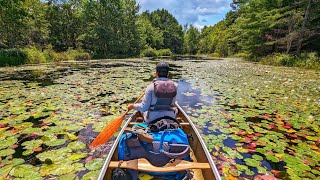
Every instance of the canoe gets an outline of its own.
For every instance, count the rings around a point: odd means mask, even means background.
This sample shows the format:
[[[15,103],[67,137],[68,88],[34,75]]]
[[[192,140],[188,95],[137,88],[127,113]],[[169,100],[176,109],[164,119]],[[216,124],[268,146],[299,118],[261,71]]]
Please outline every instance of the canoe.
[[[192,172],[194,180],[221,180],[219,173],[203,140],[200,135],[195,126],[190,119],[176,101],[176,106],[178,109],[177,119],[182,127],[183,131],[187,134],[191,134],[193,138],[189,138],[189,142],[191,149],[190,155],[193,161],[194,162],[182,161],[174,161],[173,163],[169,163],[164,167],[156,167],[151,164],[144,158],[122,162],[120,166],[122,168],[126,168],[143,171],[154,172],[174,172],[178,171],[189,170]],[[140,112],[135,112],[128,120],[122,128],[112,147],[102,168],[98,178],[100,180],[106,179],[107,180],[111,180],[112,171],[119,166],[118,155],[118,146],[121,136],[124,132],[125,128],[131,127],[136,123],[141,123],[143,120],[142,116]]]

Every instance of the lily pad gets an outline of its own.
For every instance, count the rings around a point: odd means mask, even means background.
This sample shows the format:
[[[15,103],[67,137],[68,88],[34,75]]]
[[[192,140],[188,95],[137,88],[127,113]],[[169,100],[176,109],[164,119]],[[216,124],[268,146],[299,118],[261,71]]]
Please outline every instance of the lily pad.
[[[99,175],[100,172],[98,171],[92,171],[86,174],[82,177],[82,180],[88,180],[97,179]]]
[[[58,146],[63,144],[67,141],[64,139],[57,139],[47,142],[44,143],[48,146]]]
[[[24,149],[32,150],[39,147],[44,142],[41,140],[30,140],[32,141],[27,141],[23,143],[22,142],[22,146],[24,146]]]
[[[3,157],[11,155],[15,153],[15,150],[11,149],[3,149],[5,150],[0,150],[0,157]]]
[[[38,174],[39,167],[37,167],[27,164],[24,164],[16,166],[10,171],[10,175],[17,177],[29,179],[42,179],[39,173]]]
[[[271,154],[266,154],[266,159],[276,163],[277,162],[279,162],[279,160],[275,155]]]
[[[54,162],[62,161],[66,158],[68,153],[71,153],[71,150],[68,148],[59,148],[61,149],[54,150],[43,152],[37,155],[36,157],[40,159],[43,163],[47,158],[52,160]]]
[[[87,155],[87,153],[76,153],[78,154],[74,154],[70,156],[69,157],[70,160],[74,161],[85,158]]]
[[[74,171],[77,172],[83,171],[87,169],[83,166],[85,165],[81,163],[74,163],[73,166],[75,167]]]
[[[59,180],[78,180],[79,179],[76,174],[70,173],[69,174],[65,174],[65,175],[59,177]]]
[[[102,168],[104,161],[104,160],[100,158],[96,158],[96,159],[90,161],[85,164],[85,167],[89,170],[93,171],[94,170],[98,170]]]
[[[252,167],[256,167],[260,166],[260,162],[254,159],[246,158],[244,160],[246,164],[247,165]]]
[[[258,155],[253,155],[252,158],[258,161],[262,161],[263,159],[264,158]]]
[[[73,171],[74,170],[74,166],[69,162],[59,162],[48,165],[46,164],[45,164],[41,166],[40,172],[41,176],[54,175],[62,175],[67,174]]]
[[[73,150],[80,150],[86,148],[86,145],[83,143],[79,141],[74,141],[76,142],[72,142],[68,144],[68,148],[72,149]]]
[[[6,148],[15,144],[18,140],[16,137],[12,136],[13,137],[9,137],[3,140],[1,140],[0,147],[0,149],[2,149]]]

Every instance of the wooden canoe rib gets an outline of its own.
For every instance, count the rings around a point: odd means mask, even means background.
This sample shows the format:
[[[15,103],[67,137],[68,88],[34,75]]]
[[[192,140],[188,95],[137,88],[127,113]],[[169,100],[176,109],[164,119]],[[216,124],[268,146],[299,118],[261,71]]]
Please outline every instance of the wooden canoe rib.
[[[187,170],[194,169],[209,169],[211,168],[209,164],[210,163],[196,163],[182,160],[178,162],[169,163],[162,167],[157,167],[152,165],[148,160],[144,158],[139,158],[141,159],[138,159],[120,162],[118,161],[111,161],[109,165],[110,168],[117,168],[117,167],[135,170],[150,172],[174,172]]]

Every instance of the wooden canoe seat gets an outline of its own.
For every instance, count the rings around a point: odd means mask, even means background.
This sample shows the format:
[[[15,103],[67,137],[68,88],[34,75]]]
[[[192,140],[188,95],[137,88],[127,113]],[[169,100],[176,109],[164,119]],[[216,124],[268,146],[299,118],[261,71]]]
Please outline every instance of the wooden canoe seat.
[[[186,122],[184,122],[179,124],[182,126],[190,126],[190,123]],[[137,123],[135,122],[131,122],[130,121],[129,126],[133,126]]]
[[[144,158],[140,158],[140,159],[131,160],[127,161],[124,161],[121,163],[120,168],[124,168],[129,169],[142,171],[149,172],[174,172],[187,170],[192,169],[209,169],[211,168],[209,164],[210,163],[201,163],[191,162],[183,160],[177,160],[172,163],[169,163],[162,167],[157,167],[152,165],[148,160]],[[109,167],[114,168],[115,168],[119,167],[119,161],[111,161]]]

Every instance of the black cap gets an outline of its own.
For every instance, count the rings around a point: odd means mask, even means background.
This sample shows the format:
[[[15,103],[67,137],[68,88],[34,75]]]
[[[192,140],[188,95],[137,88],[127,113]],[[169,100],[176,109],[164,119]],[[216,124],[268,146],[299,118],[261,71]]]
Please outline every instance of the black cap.
[[[169,69],[169,65],[168,63],[164,61],[160,61],[156,66],[156,70],[158,73],[160,77],[167,77],[168,75]]]

